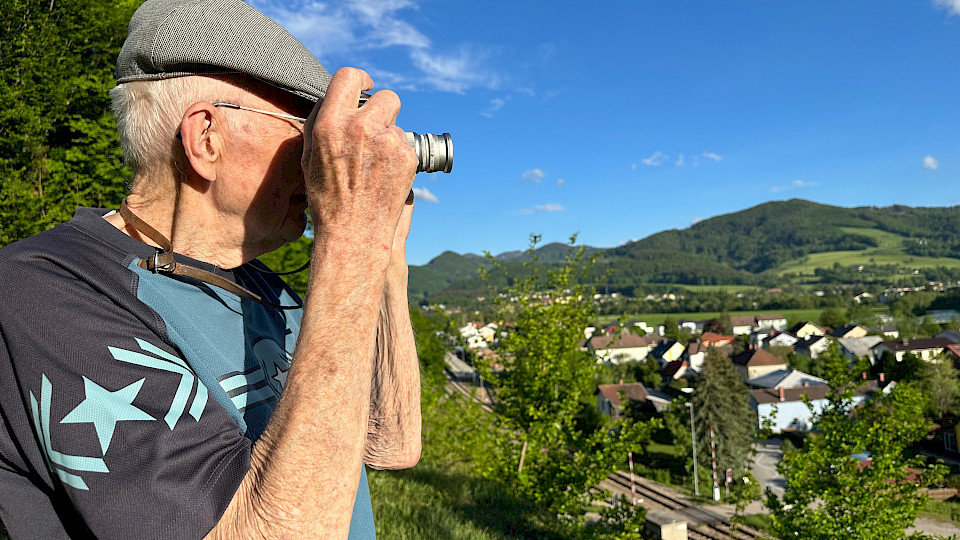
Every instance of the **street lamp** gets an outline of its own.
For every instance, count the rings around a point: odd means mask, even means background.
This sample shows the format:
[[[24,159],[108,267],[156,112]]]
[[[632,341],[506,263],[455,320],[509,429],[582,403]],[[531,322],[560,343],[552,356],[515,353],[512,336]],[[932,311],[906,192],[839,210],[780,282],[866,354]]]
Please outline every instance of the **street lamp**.
[[[685,402],[685,406],[689,408],[690,412],[691,436],[692,439],[694,472],[694,481],[695,495],[699,496],[697,461],[696,441],[694,419],[694,408],[692,402]]]

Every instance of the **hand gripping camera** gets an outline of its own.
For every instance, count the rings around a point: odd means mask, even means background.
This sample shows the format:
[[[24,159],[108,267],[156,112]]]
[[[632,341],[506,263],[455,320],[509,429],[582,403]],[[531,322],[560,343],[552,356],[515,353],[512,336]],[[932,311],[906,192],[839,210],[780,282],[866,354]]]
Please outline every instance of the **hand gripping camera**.
[[[452,169],[453,157],[453,145],[451,136],[448,132],[440,135],[429,133],[421,134],[414,132],[405,132],[408,145],[412,147],[416,153],[419,161],[417,172],[425,172],[429,173],[438,172],[450,173]],[[367,94],[361,94],[358,106],[363,106],[371,96]]]

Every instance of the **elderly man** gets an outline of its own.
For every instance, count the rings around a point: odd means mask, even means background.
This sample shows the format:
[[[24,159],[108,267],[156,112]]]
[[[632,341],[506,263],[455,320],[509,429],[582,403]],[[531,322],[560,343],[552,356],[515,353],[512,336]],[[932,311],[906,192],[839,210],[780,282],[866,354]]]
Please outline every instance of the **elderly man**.
[[[399,468],[414,466],[420,453],[419,371],[407,309],[404,246],[411,218],[410,190],[418,160],[395,123],[400,104],[396,94],[380,90],[358,109],[358,98],[374,84],[365,72],[344,67],[333,76],[292,36],[241,0],[148,0],[136,13],[117,63],[118,85],[112,93],[123,149],[136,173],[121,211],[80,208],[72,221],[2,249],[0,261],[0,517],[14,538],[375,538],[364,467]],[[310,209],[315,235],[305,303],[254,258],[301,236]]]

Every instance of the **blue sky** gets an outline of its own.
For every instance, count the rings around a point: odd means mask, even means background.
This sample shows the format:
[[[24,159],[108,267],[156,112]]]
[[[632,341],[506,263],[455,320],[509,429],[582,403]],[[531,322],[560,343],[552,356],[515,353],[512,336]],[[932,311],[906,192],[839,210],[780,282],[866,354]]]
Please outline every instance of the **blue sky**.
[[[337,3],[290,0],[248,0],[303,41],[331,71],[346,65],[367,69],[379,87],[396,91],[404,104],[397,124],[409,131],[451,133],[456,151],[451,174],[420,174],[415,183],[418,199],[407,253],[410,264],[421,265],[448,249],[460,253],[525,249],[530,233],[542,234],[544,242],[563,241],[576,232],[579,242],[605,248],[769,201],[800,198],[841,206],[943,206],[960,204],[960,0],[808,0],[803,2],[658,0],[634,2],[365,0]]]

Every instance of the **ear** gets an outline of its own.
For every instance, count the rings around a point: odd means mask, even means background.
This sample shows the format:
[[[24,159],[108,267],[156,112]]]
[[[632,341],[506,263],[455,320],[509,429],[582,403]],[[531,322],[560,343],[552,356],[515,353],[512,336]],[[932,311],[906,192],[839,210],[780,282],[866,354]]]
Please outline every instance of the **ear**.
[[[182,118],[180,126],[180,136],[186,158],[194,172],[200,177],[208,181],[214,181],[217,177],[217,166],[222,158],[223,144],[222,119],[220,111],[208,102],[197,102],[187,109]]]

